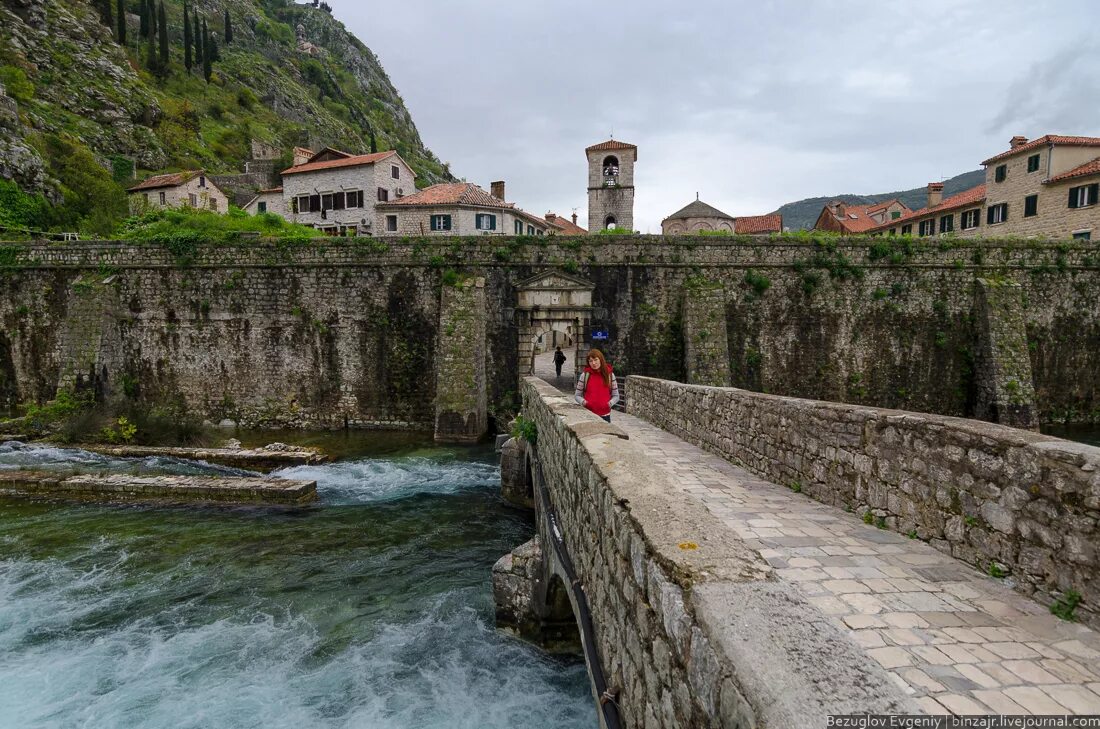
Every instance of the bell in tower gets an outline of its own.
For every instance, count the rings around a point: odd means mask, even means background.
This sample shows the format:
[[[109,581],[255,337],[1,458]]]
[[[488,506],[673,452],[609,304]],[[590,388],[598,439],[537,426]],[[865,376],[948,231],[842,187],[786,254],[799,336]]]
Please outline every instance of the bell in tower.
[[[610,228],[620,228],[633,231],[634,167],[637,157],[637,146],[612,139],[586,148],[589,171],[588,193],[589,231],[594,232]]]

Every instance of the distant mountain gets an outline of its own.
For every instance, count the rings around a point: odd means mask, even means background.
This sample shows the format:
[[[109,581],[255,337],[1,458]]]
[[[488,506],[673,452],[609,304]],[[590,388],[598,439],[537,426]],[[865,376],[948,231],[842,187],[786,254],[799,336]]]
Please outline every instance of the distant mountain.
[[[784,226],[792,230],[812,228],[825,204],[835,200],[842,200],[854,204],[867,204],[896,198],[913,210],[919,209],[925,206],[927,199],[927,188],[925,186],[903,191],[868,195],[846,194],[838,194],[829,196],[809,198],[783,205],[776,211],[782,214]],[[956,194],[983,183],[985,179],[984,169],[964,173],[944,181],[944,198]]]

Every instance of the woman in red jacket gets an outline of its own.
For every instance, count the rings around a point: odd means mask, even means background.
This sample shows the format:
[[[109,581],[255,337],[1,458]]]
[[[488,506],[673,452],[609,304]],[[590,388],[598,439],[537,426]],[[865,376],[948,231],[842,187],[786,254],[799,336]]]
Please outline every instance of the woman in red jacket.
[[[587,364],[576,383],[575,398],[577,403],[610,423],[611,408],[620,400],[616,378],[611,367],[600,350],[591,348],[587,356]]]

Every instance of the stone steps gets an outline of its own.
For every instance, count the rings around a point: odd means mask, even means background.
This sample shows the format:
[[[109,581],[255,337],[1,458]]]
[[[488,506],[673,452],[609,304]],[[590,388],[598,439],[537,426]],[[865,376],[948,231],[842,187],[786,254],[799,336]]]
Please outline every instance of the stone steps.
[[[125,474],[61,474],[37,471],[20,470],[0,472],[0,493],[11,495],[41,495],[83,499],[132,501],[139,500],[217,502],[273,504],[301,504],[315,501],[317,497],[316,481],[279,479],[263,477],[224,477],[167,475],[159,476],[140,476]]]

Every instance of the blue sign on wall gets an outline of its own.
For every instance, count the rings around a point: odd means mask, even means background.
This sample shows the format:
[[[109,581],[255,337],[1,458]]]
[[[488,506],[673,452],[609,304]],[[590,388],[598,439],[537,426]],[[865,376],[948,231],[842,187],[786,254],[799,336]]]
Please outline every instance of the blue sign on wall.
[[[609,337],[608,331],[605,329],[594,329],[591,334],[591,339],[596,340],[607,340]]]

